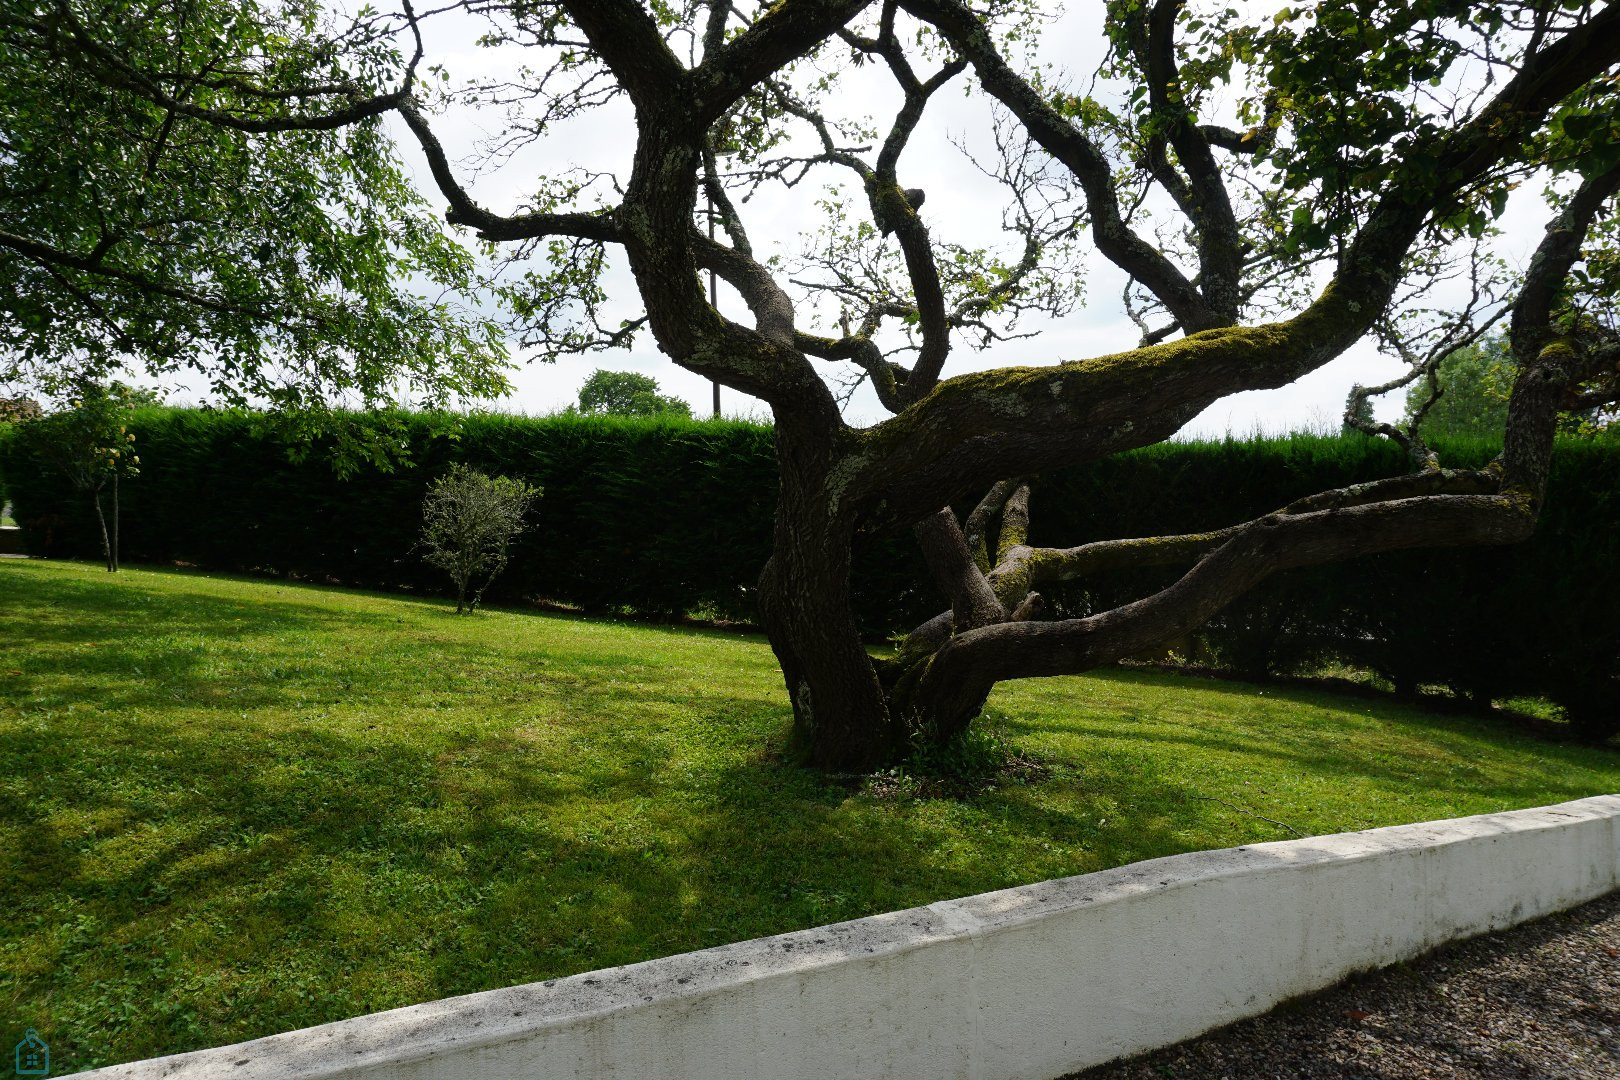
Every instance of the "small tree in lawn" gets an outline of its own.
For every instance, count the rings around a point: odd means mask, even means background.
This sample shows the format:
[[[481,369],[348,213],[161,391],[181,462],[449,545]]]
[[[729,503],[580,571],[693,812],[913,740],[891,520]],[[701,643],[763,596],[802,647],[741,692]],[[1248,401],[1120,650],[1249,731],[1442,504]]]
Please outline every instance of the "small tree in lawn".
[[[491,477],[457,462],[446,475],[434,482],[424,501],[422,539],[426,562],[449,572],[457,588],[457,614],[472,612],[492,580],[507,565],[509,542],[523,530],[526,513],[541,493],[540,488],[506,476]],[[468,589],[480,575],[484,579],[468,601]]]
[[[118,383],[107,386],[85,380],[76,387],[76,397],[71,400],[68,408],[36,421],[58,467],[76,491],[89,496],[95,512],[106,568],[110,573],[118,570],[119,478],[139,475],[139,459],[134,449],[135,436],[123,421],[130,407],[130,389]],[[103,497],[110,485],[112,494],[112,524],[110,532]]]

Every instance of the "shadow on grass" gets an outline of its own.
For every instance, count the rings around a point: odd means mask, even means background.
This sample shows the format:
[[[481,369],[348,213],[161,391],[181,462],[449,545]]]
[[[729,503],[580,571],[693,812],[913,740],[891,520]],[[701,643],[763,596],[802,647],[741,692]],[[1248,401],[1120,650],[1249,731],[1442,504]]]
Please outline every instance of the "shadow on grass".
[[[503,643],[501,650],[447,634],[468,624],[445,611],[443,624],[376,611],[342,611],[286,600],[236,600],[195,588],[109,588],[100,580],[25,573],[8,576],[0,617],[26,629],[27,651],[0,717],[0,1031],[36,1027],[63,1071],[245,1039],[434,998],[569,974],[1182,851],[1229,832],[1229,816],[1156,756],[1124,747],[1062,763],[1060,779],[960,801],[881,799],[777,760],[790,717],[777,680],[756,694],[681,666],[697,660],[637,654],[634,644]],[[1010,731],[1059,733],[1288,760],[1325,775],[1392,768],[1371,747],[1258,730],[1249,738],[1154,722],[1138,731],[1081,716],[1060,722],[1014,711]],[[636,624],[634,634],[688,638],[713,632]],[[372,631],[380,637],[349,655],[337,643]],[[1283,837],[1260,823],[1235,842]]]
[[[25,964],[8,960],[3,1022],[45,1032],[61,1067],[71,1069],[230,1042],[404,1004],[625,963],[1018,883],[1004,866],[938,857],[962,823],[914,811],[844,813],[847,793],[804,769],[734,760],[680,770],[656,734],[615,733],[614,761],[561,774],[515,750],[510,736],[466,742],[457,750],[376,744],[311,727],[261,733],[130,722],[117,735],[68,748],[48,727],[5,731],[0,752],[16,771],[0,798],[6,833],[7,948],[28,947]],[[1013,799],[993,800],[979,811],[1015,833],[1061,837],[1085,831],[1077,816]],[[1126,825],[1139,845],[1169,844],[1148,835],[1164,824],[1145,820]]]

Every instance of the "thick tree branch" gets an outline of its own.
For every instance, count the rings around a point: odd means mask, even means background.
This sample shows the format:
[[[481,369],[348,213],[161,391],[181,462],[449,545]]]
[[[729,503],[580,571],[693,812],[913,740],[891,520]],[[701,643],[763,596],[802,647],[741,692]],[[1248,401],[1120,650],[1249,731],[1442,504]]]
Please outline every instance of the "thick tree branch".
[[[997,585],[1016,576],[1024,589],[1040,584],[1074,580],[1101,572],[1185,564],[1200,558],[1232,537],[1243,526],[1233,526],[1225,529],[1189,534],[1099,541],[1065,549],[1015,548],[1009,552],[991,575],[992,584]]]
[[[694,232],[691,239],[696,265],[701,269],[711,269],[738,290],[754,315],[758,332],[773,342],[794,349],[799,348],[799,338],[794,329],[794,310],[790,299],[776,283],[767,270],[745,252],[725,246],[706,236]]]
[[[1247,156],[1254,156],[1269,148],[1274,140],[1269,134],[1263,135],[1251,129],[1241,132],[1220,125],[1201,124],[1199,130],[1206,142],[1212,146],[1218,147],[1230,153]]]
[[[917,522],[914,533],[936,583],[951,602],[954,628],[956,633],[1006,619],[1007,613],[973,558],[953,511],[948,506]]]
[[[922,344],[910,374],[901,388],[901,400],[906,403],[917,401],[936,385],[949,351],[950,322],[945,308],[944,295],[929,233],[905,194],[893,183],[879,179],[871,194],[874,210],[882,207],[883,217],[891,221],[905,260],[915,302]]]
[[[1495,495],[1430,496],[1301,514],[1268,516],[1240,528],[1171,586],[1139,601],[1088,618],[1045,622],[1002,622],[954,636],[940,648],[918,683],[918,697],[975,709],[990,686],[1007,679],[1071,674],[1107,664],[1192,630],[1261,581],[1282,570],[1340,560],[1359,555],[1423,547],[1512,543],[1526,538],[1533,529],[1534,515],[1522,498]]]
[[[1547,227],[1545,236],[1532,256],[1522,289],[1511,313],[1509,334],[1522,363],[1538,351],[1548,336],[1555,305],[1567,279],[1568,272],[1581,257],[1581,250],[1592,223],[1603,206],[1620,191],[1620,165],[1583,182],[1560,213]]]
[[[1003,555],[989,578],[1000,593],[1000,583],[1017,576],[1025,588],[1076,579],[1103,572],[1185,564],[1206,555],[1251,526],[1252,522],[1199,533],[1099,541],[1064,549],[1016,546]],[[1489,470],[1432,470],[1342,487],[1304,497],[1275,512],[1277,517],[1344,509],[1423,496],[1498,494],[1501,482],[1499,473]]]
[[[753,254],[752,244],[735,205],[726,191],[721,179],[716,153],[712,145],[704,147],[703,156],[703,184],[712,221],[717,218],[735,250],[740,254],[751,258]]]
[[[1566,398],[1563,407],[1565,411],[1578,412],[1601,408],[1620,402],[1620,376],[1610,374],[1599,387],[1583,392],[1573,393]]]
[[[703,52],[705,59],[713,57],[724,45],[727,22],[734,10],[732,0],[706,0],[708,11],[703,34]]]
[[[1240,301],[1240,280],[1243,267],[1242,238],[1222,176],[1203,131],[1197,125],[1182,96],[1180,74],[1175,55],[1175,22],[1185,0],[1156,0],[1149,17],[1145,56],[1153,111],[1166,123],[1166,134],[1187,177],[1191,198],[1187,208],[1195,228],[1200,265],[1198,283],[1211,310],[1227,323],[1236,322]]]
[[[869,378],[881,404],[892,412],[898,412],[906,406],[899,393],[900,380],[906,373],[904,368],[886,359],[877,345],[870,337],[863,334],[846,336],[838,339],[828,338],[796,331],[793,342],[800,351],[820,359],[850,361],[859,365]]]
[[[638,116],[638,137],[633,169],[614,220],[646,307],[648,323],[663,351],[688,370],[764,400],[777,409],[779,434],[791,426],[795,437],[814,438],[825,452],[844,429],[836,399],[795,344],[791,306],[769,275],[749,257],[700,235],[692,223],[706,130],[690,125],[685,100],[676,98]],[[758,322],[755,330],[727,320],[708,303],[699,283],[700,258],[742,291]]]
[[[503,216],[478,205],[456,179],[445,151],[416,102],[407,96],[398,103],[398,111],[419,143],[436,184],[449,203],[446,221],[475,229],[482,238],[493,241],[517,241],[555,235],[565,235],[608,242],[620,239],[612,212],[547,214],[537,213]]]
[[[884,235],[895,233],[905,260],[915,302],[922,344],[910,374],[900,389],[900,399],[907,403],[917,401],[935,386],[949,352],[950,321],[928,231],[915,211],[922,195],[900,189],[896,174],[899,159],[933,95],[968,67],[965,58],[953,58],[925,82],[917,78],[894,34],[895,3],[885,3],[879,37],[875,42],[857,42],[883,56],[905,97],[881,149],[874,169],[863,174],[874,220]]]
[[[993,565],[989,540],[990,525],[1016,490],[1022,486],[1022,481],[1016,477],[997,481],[970,513],[965,523],[965,537],[976,564],[988,574]]]
[[[1579,256],[1590,226],[1605,203],[1620,190],[1620,166],[1586,180],[1551,225],[1532,258],[1522,294],[1512,310],[1509,343],[1522,368],[1510,397],[1502,460],[1506,482],[1515,489],[1528,493],[1538,506],[1551,464],[1542,444],[1550,444],[1561,411],[1582,382],[1612,369],[1616,350],[1614,340],[1595,342],[1574,337],[1556,337],[1552,327],[1554,307]]]
[[[1014,368],[962,375],[942,382],[931,395],[899,416],[865,431],[859,451],[865,466],[854,492],[865,501],[885,500],[899,521],[914,520],[935,506],[1006,477],[1088,460],[1166,439],[1207,405],[1239,389],[1281,386],[1328,359],[1360,335],[1332,333],[1336,321],[1319,310],[1314,316],[1266,326],[1205,331],[1182,340],[1082,362],[1043,368]]]
[[[1089,139],[1004,61],[980,18],[962,0],[903,0],[902,6],[913,15],[934,25],[961,55],[969,60],[985,89],[1019,118],[1038,145],[1071,170],[1083,188],[1097,249],[1156,296],[1183,326],[1191,332],[1220,325],[1223,321],[1209,309],[1198,289],[1175,265],[1124,222],[1110,162]]]
[[[1000,529],[998,535],[996,561],[998,565],[1007,559],[1012,551],[1026,545],[1030,518],[1030,489],[1028,484],[1019,484],[1008,497],[1002,509]]]
[[[687,71],[669,48],[651,14],[637,0],[563,0],[562,5],[631,99],[640,117],[668,110],[672,103],[688,101],[691,93]]]
[[[860,13],[872,0],[784,0],[770,6],[752,26],[713,53],[707,53],[703,63],[692,73],[692,103],[701,121],[709,122],[723,114],[742,95],[820,43]],[[598,0],[583,0],[587,5]]]

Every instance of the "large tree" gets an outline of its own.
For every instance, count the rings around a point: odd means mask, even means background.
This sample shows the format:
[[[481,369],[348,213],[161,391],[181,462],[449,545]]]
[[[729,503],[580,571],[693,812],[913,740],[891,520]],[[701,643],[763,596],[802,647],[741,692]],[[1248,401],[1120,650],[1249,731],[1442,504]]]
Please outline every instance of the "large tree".
[[[675,363],[770,404],[782,479],[773,553],[760,578],[761,613],[791,696],[798,741],[816,764],[868,768],[920,736],[947,740],[967,727],[998,680],[1081,672],[1185,633],[1267,576],[1289,568],[1409,547],[1516,542],[1534,529],[1559,410],[1615,400],[1619,352],[1600,257],[1582,253],[1619,186],[1620,7],[1577,3],[1327,2],[1245,23],[1237,11],[1170,0],[1116,0],[1097,13],[1110,53],[1098,78],[1079,86],[1025,61],[1040,6],[1015,0],[781,0],[777,3],[465,0],[493,24],[484,43],[528,53],[514,73],[452,95],[508,121],[511,145],[546,140],[558,126],[598,109],[634,149],[624,176],[565,173],[540,178],[529,204],[512,209],[482,204],[435,131],[435,98],[408,81],[388,97],[425,159],[452,223],[527,262],[505,294],[531,340],[564,349],[621,343],[643,328]],[[1481,471],[1448,471],[1407,431],[1388,429],[1414,449],[1412,474],[1302,498],[1275,513],[1213,532],[1042,549],[1027,545],[1030,475],[1160,441],[1225,395],[1291,383],[1384,328],[1402,296],[1448,276],[1454,242],[1484,233],[1514,188],[1541,170],[1556,172],[1548,231],[1513,297],[1500,297],[1518,366],[1501,460]],[[1004,257],[933,234],[917,210],[954,178],[905,172],[904,154],[926,111],[963,83],[998,107],[987,171],[1005,184],[1012,247]],[[1061,316],[1074,301],[1072,252],[1081,239],[1130,279],[1126,302],[1143,329],[1136,349],[1057,364],[1030,341],[1030,366],[946,376],[959,350],[1008,336],[1030,308]],[[913,530],[948,606],[886,660],[869,656],[850,613],[849,584],[858,535],[888,528]],[[794,184],[826,174],[825,225],[798,259],[775,260],[753,246],[744,197],[762,184]],[[1043,619],[1039,588],[1049,582],[1136,564],[1185,568],[1168,588],[1084,618]],[[841,114],[840,70],[886,71],[900,104],[879,123]],[[1495,313],[1479,288],[1463,314],[1413,329],[1415,360],[1475,337]],[[75,56],[96,80],[168,109],[175,96],[119,74],[126,62],[109,43],[89,42]],[[605,328],[600,318],[609,248],[626,258],[644,314]],[[840,412],[841,372],[869,383],[892,418],[857,429]],[[399,31],[403,56],[419,56],[425,21],[408,7],[371,25]],[[718,273],[748,304],[745,319],[721,313],[703,287],[702,272]],[[232,77],[257,86],[251,65]]]

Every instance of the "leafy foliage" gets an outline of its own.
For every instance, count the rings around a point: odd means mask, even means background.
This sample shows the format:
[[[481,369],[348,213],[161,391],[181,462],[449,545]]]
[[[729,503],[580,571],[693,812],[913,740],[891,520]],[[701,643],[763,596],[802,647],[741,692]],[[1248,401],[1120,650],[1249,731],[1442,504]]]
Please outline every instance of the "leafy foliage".
[[[682,399],[660,394],[657,380],[637,373],[597,369],[583,384],[579,393],[579,411],[585,414],[627,417],[674,416],[691,417],[691,406]]]
[[[457,589],[457,614],[474,611],[491,581],[507,566],[510,542],[523,530],[525,517],[542,490],[510,477],[490,477],[461,463],[454,463],[448,472],[431,485],[422,506],[423,523],[420,541],[427,562],[449,573]],[[469,598],[468,591],[479,577],[484,578]]]
[[[0,380],[27,380],[51,389],[131,363],[156,376],[198,371],[223,402],[263,401],[316,411],[335,402],[374,403],[405,394],[426,402],[501,392],[504,346],[486,322],[446,299],[428,300],[422,289],[452,296],[475,285],[474,261],[409,184],[378,114],[355,106],[405,72],[406,61],[369,14],[343,29],[305,2],[226,4],[189,0],[133,6],[109,0],[66,3],[7,4],[0,27]],[[349,109],[353,123],[319,123],[325,109],[341,117]]]
[[[1436,373],[1442,393],[1423,415],[1422,430],[1426,436],[1500,439],[1506,423],[1509,396],[1518,370],[1504,338],[1490,338],[1451,353],[1440,361]],[[1431,392],[1427,382],[1418,381],[1406,393],[1406,421],[1410,421],[1429,401]]]

